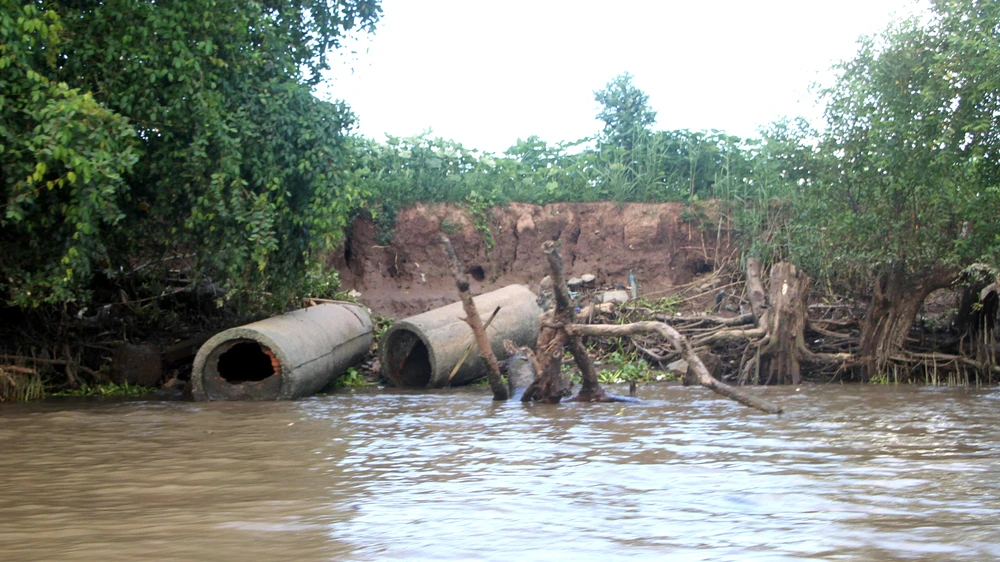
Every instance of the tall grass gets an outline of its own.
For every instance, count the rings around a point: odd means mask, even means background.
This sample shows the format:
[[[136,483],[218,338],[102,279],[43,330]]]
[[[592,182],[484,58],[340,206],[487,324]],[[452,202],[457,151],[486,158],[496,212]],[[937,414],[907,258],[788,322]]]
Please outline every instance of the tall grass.
[[[27,401],[39,399],[44,397],[44,384],[39,374],[35,370],[13,366],[0,366],[0,402],[7,401]]]

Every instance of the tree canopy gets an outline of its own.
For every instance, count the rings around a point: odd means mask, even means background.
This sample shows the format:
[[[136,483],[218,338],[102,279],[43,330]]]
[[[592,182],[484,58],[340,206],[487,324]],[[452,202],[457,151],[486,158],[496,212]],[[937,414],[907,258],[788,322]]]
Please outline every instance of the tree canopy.
[[[96,272],[124,287],[144,264],[163,271],[185,269],[197,276],[225,280],[231,293],[282,295],[302,280],[315,255],[336,240],[359,193],[351,181],[352,154],[343,141],[355,118],[344,104],[319,101],[310,91],[327,65],[327,55],[351,30],[372,31],[381,11],[376,0],[301,0],[260,3],[243,0],[173,2],[111,0],[100,2],[0,0],[0,96],[4,96],[0,117],[3,214],[0,224],[0,289],[6,302],[23,306],[88,300],[91,279]]]
[[[648,135],[656,121],[656,112],[648,104],[648,95],[633,84],[633,76],[627,72],[617,76],[606,85],[605,89],[595,92],[595,100],[602,106],[597,118],[605,123],[600,138],[601,143],[610,145],[614,147],[629,150],[643,137]]]
[[[847,262],[858,268],[883,268],[894,262],[911,271],[920,271],[941,263],[950,264],[956,270],[995,254],[999,223],[997,134],[1000,129],[997,65],[1000,60],[1000,5],[974,0],[936,1],[929,21],[910,20],[898,23],[879,36],[864,39],[856,58],[838,66],[839,80],[825,92],[828,128],[822,148],[829,166],[824,179],[808,192],[809,202],[817,204],[814,217],[827,232],[828,261]]]

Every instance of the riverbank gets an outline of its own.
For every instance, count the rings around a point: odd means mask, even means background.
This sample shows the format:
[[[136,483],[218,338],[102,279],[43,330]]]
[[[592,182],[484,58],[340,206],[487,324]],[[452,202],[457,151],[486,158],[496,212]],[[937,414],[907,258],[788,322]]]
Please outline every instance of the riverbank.
[[[457,293],[442,250],[434,241],[438,233],[447,233],[466,268],[474,295],[516,282],[536,289],[548,270],[541,251],[542,240],[557,239],[568,277],[589,277],[577,304],[584,310],[607,290],[627,290],[628,303],[591,308],[586,322],[620,323],[648,320],[666,321],[703,344],[700,355],[716,377],[731,382],[769,382],[769,377],[746,379],[747,349],[753,338],[737,337],[754,331],[751,296],[727,218],[712,204],[562,204],[542,205],[513,204],[476,214],[464,205],[417,205],[399,212],[391,224],[362,215],[350,225],[340,248],[328,256],[328,266],[339,274],[343,298],[356,299],[376,313],[376,339],[393,319],[413,315],[457,300]],[[141,302],[115,302],[71,316],[53,311],[6,311],[7,331],[2,335],[5,370],[0,375],[0,396],[27,398],[55,392],[115,393],[135,386],[182,390],[190,374],[190,363],[200,344],[220,330],[261,318],[252,311],[240,313],[223,306],[226,297],[212,284],[205,290],[172,292]],[[856,380],[842,354],[857,354],[858,328],[868,305],[864,298],[847,298],[811,287],[803,299],[804,336],[812,353],[832,355],[834,360],[802,370],[804,381]],[[957,338],[949,331],[960,294],[944,289],[928,298],[910,335],[918,353],[940,358],[881,374],[873,382],[962,382],[992,385],[991,366],[986,364],[986,377],[970,376],[970,369],[947,351]],[[606,368],[605,381],[670,379],[684,372],[673,349],[654,338],[631,340],[607,338],[591,340],[591,351]],[[378,382],[378,366],[373,357],[350,371],[346,380]],[[735,327],[716,339],[706,339],[708,332]]]

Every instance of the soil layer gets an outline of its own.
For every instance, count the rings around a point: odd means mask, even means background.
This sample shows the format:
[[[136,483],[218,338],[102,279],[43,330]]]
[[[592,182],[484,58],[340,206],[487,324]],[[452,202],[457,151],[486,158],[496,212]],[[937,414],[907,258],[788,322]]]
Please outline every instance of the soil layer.
[[[353,222],[341,251],[331,256],[331,263],[340,271],[343,287],[358,290],[361,301],[378,314],[404,318],[457,300],[457,294],[442,248],[434,242],[439,232],[446,232],[472,280],[472,292],[477,295],[515,282],[535,287],[549,270],[540,246],[547,240],[557,240],[565,262],[567,278],[592,273],[598,286],[629,286],[629,271],[633,272],[641,295],[652,297],[665,296],[676,286],[687,284],[731,259],[733,252],[730,233],[711,207],[680,204],[559,203],[543,206],[516,203],[489,210],[489,234],[485,233],[486,222],[478,222],[464,207],[446,204],[419,204],[398,213],[390,242],[382,245],[374,222],[363,217]]]

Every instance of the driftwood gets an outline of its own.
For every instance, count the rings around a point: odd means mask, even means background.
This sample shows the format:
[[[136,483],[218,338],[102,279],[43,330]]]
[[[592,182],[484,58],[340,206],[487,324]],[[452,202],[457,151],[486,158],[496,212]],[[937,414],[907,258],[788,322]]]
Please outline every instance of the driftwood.
[[[561,256],[553,241],[546,241],[542,247],[550,266],[555,308],[544,315],[536,347],[536,355],[538,366],[536,378],[523,394],[521,400],[527,402],[559,403],[565,394],[561,369],[564,348],[568,347],[581,372],[581,390],[571,401],[596,402],[618,401],[618,398],[606,394],[600,385],[593,361],[588,354],[579,335],[571,336],[565,328],[574,319],[574,312],[564,274]]]
[[[681,352],[700,385],[743,404],[768,413],[777,414],[782,412],[781,408],[742,390],[726,384],[714,378],[708,371],[704,364],[684,337],[672,327],[662,322],[638,322],[625,325],[570,325],[565,328],[570,334],[578,336],[586,335],[599,336],[628,336],[647,333],[655,333],[668,340],[674,348]]]
[[[15,365],[0,365],[0,374],[10,373],[14,373],[30,375],[35,375],[37,374],[36,370]]]
[[[474,335],[473,341],[469,343],[466,349],[453,368],[448,377],[448,383],[450,384],[452,380],[460,369],[463,364],[471,353],[474,347],[478,345]],[[483,325],[483,331],[485,332],[489,327],[493,320],[500,311],[501,307],[497,306],[491,315]]]
[[[581,390],[572,401],[599,402],[627,400],[606,394],[600,385],[593,363],[582,342],[582,336],[588,335],[605,336],[630,336],[647,333],[656,333],[668,340],[676,352],[682,354],[687,361],[699,384],[741,403],[768,413],[781,413],[781,408],[715,379],[709,372],[686,339],[672,327],[662,322],[642,322],[619,326],[570,324],[573,315],[571,303],[565,281],[561,256],[553,243],[549,241],[542,246],[550,265],[556,307],[543,317],[542,326],[536,349],[539,356],[535,380],[522,396],[522,401],[537,401],[557,404],[563,397],[560,372],[564,347],[568,347],[581,372]]]
[[[747,258],[746,289],[752,314],[739,316],[733,323],[712,321],[718,328],[707,331],[694,337],[691,342],[693,347],[708,347],[747,342],[740,365],[739,383],[771,384],[798,384],[801,380],[801,363],[842,367],[855,361],[854,355],[847,353],[815,353],[805,346],[805,330],[808,325],[806,296],[810,285],[810,279],[793,265],[782,262],[771,267],[770,291],[765,292],[761,277],[761,265],[756,259]],[[830,337],[836,334],[813,325],[809,327],[822,334]]]
[[[903,303],[895,312],[885,313],[885,302],[903,302],[891,294],[891,279],[877,286],[866,315],[857,303],[840,300],[833,303],[808,304],[807,297],[811,284],[809,277],[792,264],[778,263],[770,268],[770,282],[763,278],[760,262],[748,258],[742,301],[750,304],[750,313],[730,318],[708,314],[684,316],[660,313],[641,304],[619,309],[618,320],[658,319],[687,338],[693,351],[699,354],[706,351],[736,359],[739,366],[734,373],[727,373],[724,381],[737,380],[741,384],[799,384],[806,365],[815,373],[838,376],[848,370],[881,373],[900,367],[912,371],[917,366],[976,371],[981,380],[993,381],[1000,368],[995,335],[998,284],[991,285],[985,292],[976,287],[976,299],[984,312],[975,324],[979,331],[973,336],[961,332],[960,336],[921,333],[919,338],[911,337],[913,311],[905,308],[920,305],[928,288],[938,287],[951,278],[932,269],[927,275],[933,279],[919,286],[913,303]],[[648,359],[662,365],[681,356],[680,352],[649,340],[633,339],[633,348]],[[588,305],[577,318],[577,324],[600,322],[593,313],[615,314],[605,305]],[[893,334],[900,342],[872,347],[873,335],[880,331]],[[710,291],[702,291],[695,298],[717,291],[718,286]],[[704,289],[703,280],[697,280],[698,288]],[[883,343],[890,338],[878,338]]]
[[[509,391],[502,379],[498,362],[493,352],[482,322],[469,291],[469,281],[459,264],[458,259],[448,237],[442,234],[438,240],[444,248],[463,306],[466,316],[464,320],[472,330],[480,353],[487,362],[487,377],[495,400],[507,400],[509,396]]]

